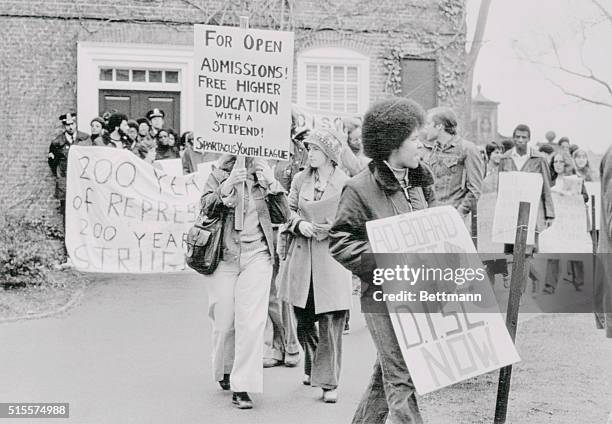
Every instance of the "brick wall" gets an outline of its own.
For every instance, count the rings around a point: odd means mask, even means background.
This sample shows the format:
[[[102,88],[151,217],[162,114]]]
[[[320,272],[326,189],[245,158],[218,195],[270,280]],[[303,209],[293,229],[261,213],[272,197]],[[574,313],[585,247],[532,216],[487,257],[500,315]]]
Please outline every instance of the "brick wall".
[[[82,0],[14,1],[0,0],[2,54],[0,58],[0,111],[3,117],[0,129],[0,148],[4,154],[0,162],[3,178],[0,187],[0,210],[10,208],[13,212],[57,218],[53,179],[46,163],[47,149],[53,136],[61,131],[57,117],[65,111],[76,109],[77,41],[95,41],[192,45],[192,23],[237,24],[237,17],[243,13],[251,17],[251,27],[295,28],[296,34],[296,52],[313,47],[328,46],[352,48],[370,57],[370,101],[384,97],[386,76],[383,58],[400,41],[404,52],[418,55],[428,49],[417,39],[405,39],[406,32],[419,28],[443,42],[456,36],[456,19],[443,14],[440,4],[459,0],[381,0],[374,2],[359,0],[332,2],[325,0],[301,0],[286,2],[283,11],[277,1],[273,9],[262,8],[270,2],[260,0],[226,2],[219,0]],[[444,50],[446,60],[439,59],[438,74],[462,64],[465,53],[462,45]],[[462,105],[465,99],[460,93],[443,100],[447,104]]]

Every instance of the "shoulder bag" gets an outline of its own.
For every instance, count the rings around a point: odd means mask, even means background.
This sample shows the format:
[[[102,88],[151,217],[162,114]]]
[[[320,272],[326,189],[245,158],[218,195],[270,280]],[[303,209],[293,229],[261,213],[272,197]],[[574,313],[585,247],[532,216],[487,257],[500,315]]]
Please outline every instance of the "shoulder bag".
[[[187,265],[199,273],[206,275],[212,274],[216,269],[222,257],[223,230],[226,214],[227,213],[223,212],[214,218],[210,218],[205,215],[201,214],[187,234],[187,251],[185,256]]]

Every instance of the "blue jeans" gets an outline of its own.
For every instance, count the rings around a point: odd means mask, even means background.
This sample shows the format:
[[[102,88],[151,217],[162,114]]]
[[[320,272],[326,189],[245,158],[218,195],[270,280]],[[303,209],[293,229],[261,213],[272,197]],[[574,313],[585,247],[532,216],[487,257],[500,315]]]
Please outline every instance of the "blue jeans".
[[[377,351],[377,357],[374,367],[372,378],[362,398],[353,418],[352,424],[382,424],[386,422],[396,424],[422,424],[423,421],[419,411],[415,394],[415,388],[404,360],[388,314],[375,314],[365,313],[364,317]],[[390,421],[386,421],[388,415]]]
[[[343,331],[346,320],[346,310],[332,311],[316,314],[315,310],[313,285],[312,279],[305,308],[294,306],[295,315],[297,320],[297,337],[304,351],[304,371],[305,375],[311,376],[311,386],[326,389],[337,389],[339,382],[342,363],[342,343]],[[318,329],[316,324],[318,321]]]

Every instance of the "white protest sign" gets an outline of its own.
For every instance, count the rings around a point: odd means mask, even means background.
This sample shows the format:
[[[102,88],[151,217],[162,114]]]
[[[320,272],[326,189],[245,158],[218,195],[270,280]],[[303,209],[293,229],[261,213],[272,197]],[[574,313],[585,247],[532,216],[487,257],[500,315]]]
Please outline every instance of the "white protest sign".
[[[595,196],[595,227],[598,231],[600,228],[601,202],[601,182],[584,182],[589,198],[587,205],[588,205],[588,211],[589,221],[591,218],[591,196]]]
[[[443,307],[442,312],[404,313],[392,302],[387,301],[387,306],[398,342],[418,393],[425,394],[455,383],[502,367],[519,361],[520,359],[495,302],[479,309],[483,312],[466,312],[468,304],[462,301],[449,301]],[[373,253],[423,252],[440,253],[457,252],[476,254],[470,235],[457,211],[448,205],[372,221],[365,224]],[[494,293],[486,280],[482,287],[484,297],[494,300]],[[471,267],[483,265],[475,255],[470,255]]]
[[[197,168],[197,172],[203,175],[203,176],[207,176],[212,172],[213,166],[215,163],[214,161],[211,161],[207,162],[203,162],[198,164]]]
[[[535,244],[535,229],[541,197],[541,193],[543,181],[542,175],[538,173],[518,172],[500,172],[496,206],[493,222],[492,239],[493,242],[514,244],[516,235],[516,227],[518,216],[519,202],[530,202],[530,209],[527,244],[531,245]]]
[[[539,253],[592,253],[592,242],[587,229],[587,219],[585,203],[582,195],[567,195],[552,191],[552,195],[555,212],[555,218],[551,226],[540,234],[539,239]]]
[[[293,110],[296,116],[296,134],[306,129],[331,129],[339,133],[344,132],[344,120],[348,118],[361,122],[362,120],[361,116],[355,112],[355,113],[319,110],[299,105],[293,105]],[[345,77],[343,73],[341,77]]]
[[[496,243],[492,241],[492,235],[493,221],[497,197],[497,193],[485,193],[480,196],[477,206],[477,222],[478,226],[477,233],[477,241],[478,251],[484,253],[504,253],[504,247],[503,243]]]
[[[184,240],[189,229],[199,214],[201,194],[208,176],[200,173],[174,176],[152,166],[128,151],[103,147],[89,147],[73,146],[70,151],[67,178],[66,247],[75,267],[81,271],[135,273],[168,272],[185,269],[184,255],[185,251]]]
[[[154,167],[156,164],[160,168],[166,173],[173,176],[183,175],[182,163],[181,159],[164,159],[162,160],[158,160],[154,162]]]
[[[194,136],[194,150],[282,160],[289,160],[294,42],[294,34],[290,32],[273,31],[222,26],[194,25],[194,113],[195,117]]]

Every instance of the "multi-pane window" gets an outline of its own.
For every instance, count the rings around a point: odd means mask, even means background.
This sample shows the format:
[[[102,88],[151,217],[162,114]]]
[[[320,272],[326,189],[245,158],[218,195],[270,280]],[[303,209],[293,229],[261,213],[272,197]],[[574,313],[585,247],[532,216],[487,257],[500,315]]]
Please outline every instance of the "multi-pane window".
[[[179,71],[165,70],[158,70],[110,68],[103,67],[105,68],[100,68],[99,80],[102,81],[129,82],[162,83],[179,84]]]
[[[369,57],[355,50],[335,47],[324,47],[306,50],[300,53],[297,62],[297,100],[300,105],[332,114],[359,114],[366,111],[369,101],[369,73],[370,61]]]
[[[324,111],[355,113],[359,112],[359,70],[358,66],[352,65],[338,65],[310,63],[306,62],[306,69],[305,94],[305,102],[306,106]]]

